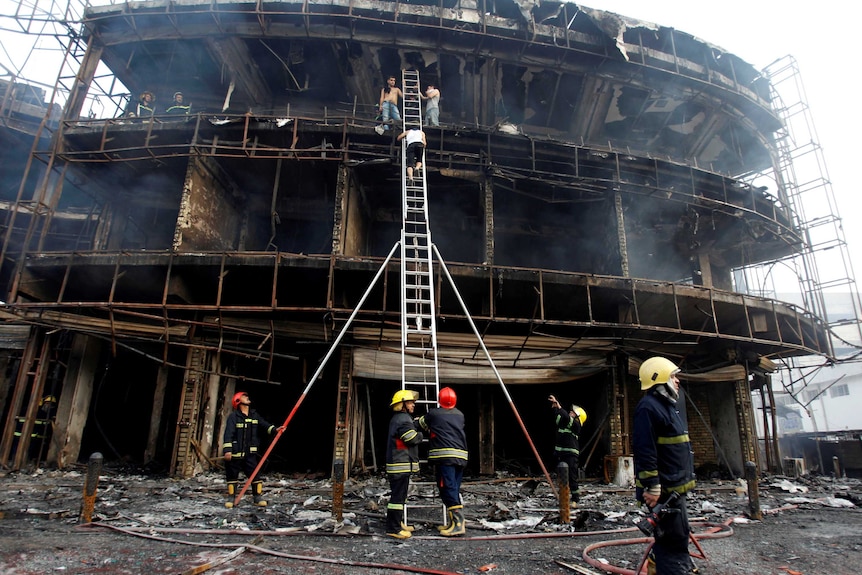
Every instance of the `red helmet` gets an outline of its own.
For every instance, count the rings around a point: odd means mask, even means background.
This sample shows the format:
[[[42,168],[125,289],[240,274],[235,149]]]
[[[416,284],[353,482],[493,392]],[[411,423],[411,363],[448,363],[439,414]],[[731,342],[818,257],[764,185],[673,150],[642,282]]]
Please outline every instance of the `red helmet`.
[[[441,389],[439,395],[439,403],[441,407],[449,409],[455,407],[457,401],[457,397],[455,391],[448,387],[444,387],[446,388]]]
[[[235,393],[232,400],[232,404],[234,409],[237,409],[240,403],[241,397],[249,395],[245,392],[239,392]]]

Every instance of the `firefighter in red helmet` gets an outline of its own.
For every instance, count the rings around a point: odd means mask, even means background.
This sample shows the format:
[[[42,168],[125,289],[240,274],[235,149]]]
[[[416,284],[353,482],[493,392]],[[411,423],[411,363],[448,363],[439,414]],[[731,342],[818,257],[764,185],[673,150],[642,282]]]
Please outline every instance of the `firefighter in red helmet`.
[[[465,429],[465,419],[463,413],[456,408],[457,396],[452,388],[446,387],[440,390],[438,400],[440,407],[431,409],[427,414],[419,418],[419,423],[422,429],[430,433],[428,461],[435,466],[435,474],[440,496],[448,511],[448,524],[437,528],[443,536],[456,536],[465,534],[465,523],[460,492],[464,471],[468,461],[468,453]]]
[[[233,412],[229,415],[225,427],[223,441],[223,449],[227,486],[227,499],[225,506],[232,509],[237,491],[239,475],[241,471],[248,477],[253,473],[260,460],[260,429],[268,435],[284,428],[278,428],[260,416],[258,412],[250,407],[251,401],[247,392],[237,392],[232,399]],[[253,504],[266,507],[267,503],[262,497],[262,478],[258,475],[252,485]]]

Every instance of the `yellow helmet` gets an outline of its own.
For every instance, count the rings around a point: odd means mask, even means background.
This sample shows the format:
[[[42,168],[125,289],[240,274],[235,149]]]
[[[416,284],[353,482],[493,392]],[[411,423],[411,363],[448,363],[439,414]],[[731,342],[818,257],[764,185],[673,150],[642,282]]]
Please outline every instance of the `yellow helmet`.
[[[400,404],[406,401],[416,401],[419,395],[417,391],[403,389],[398,391],[394,394],[390,403],[390,407],[392,407],[394,411],[400,411],[401,409]]]
[[[583,425],[587,418],[587,415],[584,409],[577,405],[573,404],[572,403],[570,411],[572,411],[578,419],[581,425]]]
[[[646,390],[658,384],[668,383],[672,375],[680,371],[679,367],[669,360],[663,357],[657,356],[648,359],[641,364],[639,371],[639,377],[641,385],[641,390]]]

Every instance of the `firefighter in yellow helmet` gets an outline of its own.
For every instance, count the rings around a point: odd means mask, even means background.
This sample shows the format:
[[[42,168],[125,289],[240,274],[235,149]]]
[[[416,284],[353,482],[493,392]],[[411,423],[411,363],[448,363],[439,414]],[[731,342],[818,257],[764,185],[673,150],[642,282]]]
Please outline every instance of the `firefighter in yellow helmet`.
[[[571,495],[571,507],[576,508],[580,499],[578,480],[579,447],[579,437],[583,423],[586,421],[586,412],[579,406],[572,404],[565,410],[553,394],[548,397],[552,407],[556,431],[554,450],[557,464],[564,462],[568,465],[568,482]]]
[[[689,575],[692,565],[688,549],[690,530],[686,507],[686,493],[695,487],[692,450],[684,414],[677,375],[680,370],[676,364],[664,357],[656,356],[645,360],[638,371],[641,388],[645,393],[635,409],[633,431],[633,449],[636,480],[636,498],[653,509],[657,504],[668,502],[669,512],[662,515],[655,531],[655,541],[650,558],[655,564],[656,572],[662,575]],[[671,499],[673,492],[679,496]]]
[[[415,391],[401,389],[393,395],[390,405],[394,412],[389,425],[386,458],[386,470],[390,485],[391,496],[387,505],[386,526],[386,534],[397,539],[405,539],[411,537],[413,527],[404,523],[404,513],[409,485],[410,476],[419,471],[419,463],[418,446],[424,437],[417,429],[412,416],[418,395]]]

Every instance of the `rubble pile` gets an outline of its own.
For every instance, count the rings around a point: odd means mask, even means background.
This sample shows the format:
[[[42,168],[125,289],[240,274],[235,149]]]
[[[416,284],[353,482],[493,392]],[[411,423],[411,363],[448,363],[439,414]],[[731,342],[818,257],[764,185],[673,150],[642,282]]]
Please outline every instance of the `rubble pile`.
[[[135,534],[154,538],[145,545],[154,546],[169,572],[184,572],[175,563],[191,568],[242,544],[248,552],[227,562],[244,572],[252,559],[258,567],[276,559],[256,553],[250,535],[262,535],[271,549],[300,556],[369,562],[369,572],[385,572],[378,562],[420,563],[428,567],[449,568],[461,574],[491,564],[498,573],[565,573],[573,562],[588,569],[581,552],[588,543],[611,537],[605,533],[619,531],[627,537],[641,537],[634,526],[645,514],[633,499],[633,490],[585,480],[579,507],[571,510],[571,522],[562,525],[555,495],[546,482],[533,477],[498,476],[466,479],[462,490],[468,528],[462,543],[443,542],[434,527],[442,521],[442,507],[432,480],[418,476],[411,486],[408,502],[409,522],[417,527],[410,542],[396,543],[383,537],[388,484],[383,474],[350,479],[344,486],[343,507],[339,514],[332,506],[333,485],[324,475],[267,476],[265,486],[269,507],[253,507],[250,496],[235,509],[226,509],[224,476],[209,472],[184,481],[108,468],[100,476],[91,528],[80,525],[81,502],[86,470],[0,474],[3,497],[0,506],[1,563],[17,567],[7,573],[43,573],[136,572],[120,570],[88,571],[104,561],[117,565],[133,560],[141,545]],[[751,521],[746,483],[742,480],[701,482],[688,501],[692,522],[756,530],[776,521],[775,516],[803,512],[823,516],[823,510],[842,510],[858,523],[855,534],[857,558],[862,558],[862,518],[857,507],[862,501],[862,488],[856,479],[769,476],[760,479],[760,502],[764,521]],[[634,570],[643,545],[639,549],[602,552],[601,560]],[[703,543],[709,555],[719,554],[731,537]],[[802,554],[788,554],[775,558],[790,569]],[[12,538],[25,538],[32,552],[10,545]],[[406,557],[392,551],[394,544],[410,551]],[[706,569],[701,573],[749,573]],[[137,551],[117,554],[127,546]],[[201,551],[215,544],[217,551]],[[24,563],[35,565],[30,572]]]

